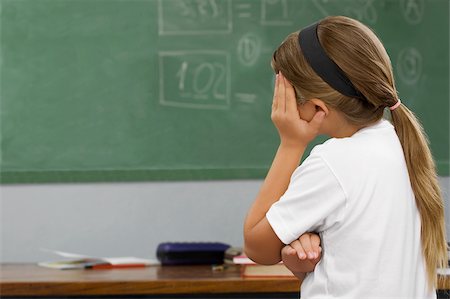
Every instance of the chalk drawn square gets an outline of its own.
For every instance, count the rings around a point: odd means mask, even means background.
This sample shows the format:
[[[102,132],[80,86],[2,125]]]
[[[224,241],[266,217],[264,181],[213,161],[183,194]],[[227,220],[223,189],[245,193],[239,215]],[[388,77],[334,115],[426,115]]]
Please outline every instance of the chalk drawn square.
[[[261,4],[261,25],[269,25],[269,26],[273,25],[277,26],[292,25],[293,23],[293,17],[292,15],[293,11],[291,6],[293,5],[292,1],[284,0],[263,0]]]
[[[159,103],[164,106],[169,106],[183,108],[189,108],[202,110],[207,109],[229,109],[230,105],[230,60],[229,55],[226,51],[201,50],[196,51],[167,51],[159,53],[159,78],[160,82]]]
[[[159,35],[190,35],[213,34],[228,34],[232,32],[232,12],[230,0],[210,0],[206,1],[186,0],[158,0],[158,15]]]

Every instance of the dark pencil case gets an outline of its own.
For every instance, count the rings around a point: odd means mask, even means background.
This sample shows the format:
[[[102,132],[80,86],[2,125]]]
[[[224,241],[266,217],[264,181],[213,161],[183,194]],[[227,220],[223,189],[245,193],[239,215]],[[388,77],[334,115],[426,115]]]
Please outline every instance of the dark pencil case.
[[[197,243],[183,242],[166,242],[158,245],[157,250],[157,257],[162,265],[183,265],[206,264],[223,264],[225,251],[231,246],[226,244],[217,242],[201,242]]]

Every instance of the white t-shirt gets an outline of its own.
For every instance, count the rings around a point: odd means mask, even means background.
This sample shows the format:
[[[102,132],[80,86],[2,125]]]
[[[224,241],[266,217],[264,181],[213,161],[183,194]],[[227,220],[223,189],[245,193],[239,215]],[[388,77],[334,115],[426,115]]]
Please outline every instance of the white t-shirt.
[[[308,274],[301,285],[301,298],[436,298],[435,290],[428,288],[424,261],[421,249],[420,233],[421,229],[420,216],[416,206],[401,145],[392,124],[384,119],[375,124],[360,130],[350,137],[344,138],[333,138],[314,148],[309,156],[293,173],[288,189],[278,202],[272,205],[266,216],[273,229],[283,243],[288,244],[299,238],[304,232],[318,232],[321,238],[323,251],[321,260],[316,266],[315,271]]]

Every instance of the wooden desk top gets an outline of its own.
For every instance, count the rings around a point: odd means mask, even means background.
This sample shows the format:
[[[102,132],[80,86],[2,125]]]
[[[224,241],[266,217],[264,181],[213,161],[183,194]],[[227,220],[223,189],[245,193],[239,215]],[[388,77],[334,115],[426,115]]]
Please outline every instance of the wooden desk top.
[[[51,295],[55,296],[80,295],[150,295],[173,294],[221,294],[232,293],[277,293],[298,292],[300,288],[299,281],[294,278],[241,278],[239,267],[231,267],[221,272],[215,271],[209,266],[178,266],[162,267],[156,266],[144,268],[105,270],[58,270],[45,268],[32,264],[1,264],[0,269],[0,295],[5,296],[40,296]],[[450,289],[450,277],[447,277],[439,283],[439,289],[444,290]]]
[[[105,270],[60,270],[44,268],[33,264],[1,264],[0,269],[0,292],[2,296],[87,295],[145,295],[178,294],[237,293],[275,293],[298,292],[300,287],[298,279],[292,278],[241,278],[239,267],[232,267],[220,272],[212,270],[211,266],[177,266],[163,267],[155,266],[144,268],[140,268]]]

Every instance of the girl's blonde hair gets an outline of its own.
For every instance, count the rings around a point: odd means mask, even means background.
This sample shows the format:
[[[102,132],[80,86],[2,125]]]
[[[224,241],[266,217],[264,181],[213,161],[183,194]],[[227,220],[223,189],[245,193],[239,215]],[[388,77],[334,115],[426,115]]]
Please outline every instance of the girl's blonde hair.
[[[358,21],[347,17],[333,16],[320,21],[317,31],[320,43],[328,55],[343,71],[354,85],[364,96],[366,100],[352,98],[341,94],[333,89],[316,74],[305,59],[298,44],[298,32],[291,33],[273,54],[272,65],[275,72],[281,72],[294,86],[299,104],[303,103],[310,98],[319,98],[331,108],[341,112],[349,123],[359,126],[366,126],[378,121],[382,118],[386,107],[390,107],[396,104],[398,100],[390,58],[381,42],[371,29]],[[430,286],[436,286],[437,280],[436,267],[447,268],[447,247],[445,237],[445,231],[444,208],[432,154],[428,146],[428,140],[420,123],[413,113],[405,105],[401,105],[391,112],[392,121],[402,146],[414,195],[421,219],[421,238],[422,250],[426,265],[428,282]]]

